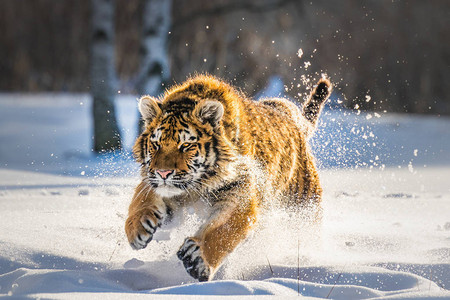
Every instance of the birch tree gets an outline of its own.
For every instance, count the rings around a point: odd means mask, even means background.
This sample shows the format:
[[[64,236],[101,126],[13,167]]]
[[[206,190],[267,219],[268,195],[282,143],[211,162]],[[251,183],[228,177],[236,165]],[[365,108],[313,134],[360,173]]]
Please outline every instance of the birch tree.
[[[115,0],[91,0],[92,43],[91,50],[91,92],[93,99],[94,138],[94,152],[102,152],[116,150],[121,148],[121,144],[114,106],[114,101],[117,82],[116,80],[114,62],[114,20]]]
[[[171,12],[172,0],[145,0],[143,12],[143,24],[141,36],[140,55],[140,61],[141,67],[139,71],[137,83],[137,90],[140,95],[148,94],[154,96],[158,96],[163,90],[163,85],[169,81],[170,77],[170,70],[168,54],[168,40],[171,23]]]

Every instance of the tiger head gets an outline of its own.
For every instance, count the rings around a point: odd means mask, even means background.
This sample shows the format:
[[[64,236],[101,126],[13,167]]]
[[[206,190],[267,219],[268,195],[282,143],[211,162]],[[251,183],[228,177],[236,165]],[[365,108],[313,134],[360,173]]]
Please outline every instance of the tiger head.
[[[136,159],[142,165],[141,173],[145,182],[158,194],[163,197],[172,197],[193,191],[197,193],[206,186],[210,185],[214,180],[224,176],[227,168],[227,164],[232,160],[233,153],[232,146],[223,135],[223,128],[221,124],[221,120],[224,114],[224,106],[217,100],[194,100],[187,98],[175,101],[161,101],[145,95],[139,102],[139,110],[145,122],[144,132],[138,137],[133,149]]]

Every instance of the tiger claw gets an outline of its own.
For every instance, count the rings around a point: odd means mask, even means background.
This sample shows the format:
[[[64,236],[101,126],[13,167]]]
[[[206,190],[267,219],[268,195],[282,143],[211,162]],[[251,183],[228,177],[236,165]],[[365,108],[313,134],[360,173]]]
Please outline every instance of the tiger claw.
[[[134,250],[144,249],[153,238],[154,233],[155,233],[157,228],[161,226],[164,218],[164,214],[157,210],[155,211],[151,211],[144,215],[139,218],[136,216],[130,216],[126,223],[126,231],[129,242],[131,246]]]
[[[182,261],[184,266],[186,270],[192,277],[201,281],[206,281],[210,280],[211,274],[210,268],[202,257],[201,252],[200,246],[193,239],[187,238],[177,253],[177,257]]]

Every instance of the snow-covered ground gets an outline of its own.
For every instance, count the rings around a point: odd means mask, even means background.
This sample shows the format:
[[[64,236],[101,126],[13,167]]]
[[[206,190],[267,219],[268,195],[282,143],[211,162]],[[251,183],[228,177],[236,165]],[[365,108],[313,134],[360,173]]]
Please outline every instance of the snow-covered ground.
[[[137,166],[127,154],[96,157],[89,151],[91,140],[90,100],[88,96],[51,94],[30,96],[5,94],[0,96],[0,295],[20,298],[85,299],[117,299],[147,297],[152,294],[151,299],[178,299],[180,294],[186,299],[204,299],[211,295],[230,295],[231,299],[249,295],[252,299],[269,295],[283,299],[290,297],[348,299],[386,298],[391,299],[450,299],[450,118],[387,114],[369,114],[328,110],[324,112],[317,134],[312,143],[317,157],[324,190],[323,202],[325,213],[322,229],[305,228],[297,216],[278,209],[264,212],[258,230],[230,256],[212,282],[198,283],[188,276],[175,254],[185,237],[197,227],[200,221],[194,211],[186,210],[184,219],[158,231],[154,241],[144,250],[134,252],[128,245],[123,228],[131,195],[138,180]],[[128,150],[133,141],[137,114],[135,98],[122,96],[117,103],[120,122]]]

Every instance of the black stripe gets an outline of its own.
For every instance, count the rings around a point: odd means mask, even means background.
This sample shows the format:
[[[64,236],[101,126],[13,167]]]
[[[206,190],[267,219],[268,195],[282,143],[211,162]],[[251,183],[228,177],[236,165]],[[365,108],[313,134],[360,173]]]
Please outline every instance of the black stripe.
[[[173,183],[173,186],[180,189],[185,189],[186,188],[185,184],[181,183]]]
[[[234,181],[230,183],[229,183],[218,189],[215,192],[219,193],[224,192],[226,192],[237,187],[238,187],[244,183],[241,181]]]
[[[148,135],[142,135],[141,138],[140,146],[141,154],[141,159],[144,163],[145,161],[146,144],[145,142],[147,137],[147,136]]]
[[[210,150],[210,146],[211,144],[210,142],[206,142],[204,145],[205,149],[206,156],[207,158]]]
[[[217,140],[216,136],[213,135],[212,138],[213,148],[216,149],[218,144],[218,140]]]
[[[188,124],[180,120],[178,120],[181,126],[186,127],[184,128],[188,128]]]
[[[203,135],[201,131],[197,129],[195,129],[198,137],[200,139]]]
[[[217,171],[213,170],[207,170],[206,173],[208,176],[209,177],[211,177],[217,174]]]
[[[218,140],[217,140],[216,136],[213,135],[212,138],[212,150],[213,150],[215,155],[215,159],[214,164],[220,159],[219,153],[221,152],[217,151]]]

